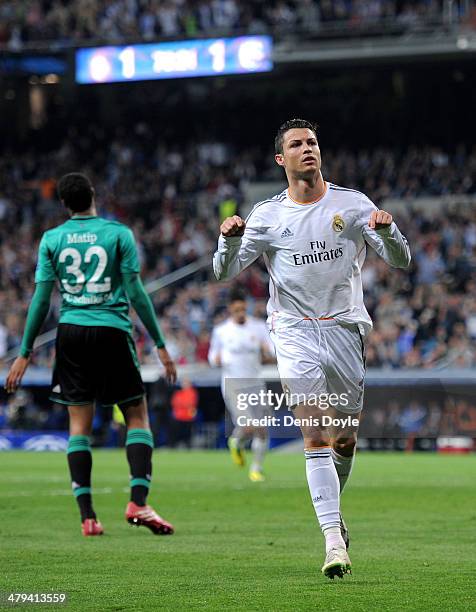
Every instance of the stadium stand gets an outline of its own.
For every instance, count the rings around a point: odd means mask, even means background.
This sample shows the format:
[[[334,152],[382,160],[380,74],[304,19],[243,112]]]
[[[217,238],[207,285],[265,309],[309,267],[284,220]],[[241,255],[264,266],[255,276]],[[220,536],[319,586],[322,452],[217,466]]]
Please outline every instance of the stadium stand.
[[[164,0],[4,0],[0,5],[0,77],[3,88],[0,103],[4,132],[0,145],[0,359],[19,346],[28,303],[32,294],[37,245],[42,232],[66,218],[55,195],[55,180],[68,170],[86,171],[96,187],[100,213],[131,225],[138,241],[145,282],[152,282],[215,251],[219,220],[228,210],[245,215],[256,199],[250,195],[261,182],[282,189],[282,171],[274,164],[269,135],[290,112],[322,120],[324,176],[332,182],[365,192],[380,207],[394,206],[398,224],[410,242],[413,259],[410,271],[391,271],[370,249],[363,275],[367,306],[376,326],[366,349],[369,372],[367,392],[368,417],[363,426],[370,438],[475,432],[476,414],[472,401],[449,394],[440,380],[433,386],[431,400],[413,390],[412,380],[443,371],[455,376],[476,365],[476,149],[472,147],[469,126],[472,75],[464,59],[439,61],[435,49],[448,33],[457,54],[472,48],[466,33],[476,28],[473,3],[451,0],[269,0]],[[71,47],[248,34],[272,33],[280,61],[269,78],[181,79],[168,86],[161,82],[81,88],[73,85]],[[179,366],[206,365],[211,327],[224,316],[230,283],[215,283],[210,266],[152,294],[169,349]],[[41,367],[42,384],[28,386],[0,403],[0,428],[60,431],[66,424],[64,411],[48,405],[46,383],[54,356],[52,343],[33,353],[33,365]],[[215,381],[213,392],[201,386],[194,446],[216,446],[224,415]],[[249,295],[250,311],[264,318],[268,291],[266,271],[261,261],[243,273],[239,280]],[[167,443],[170,394],[155,383],[149,385],[149,397],[158,444]],[[315,58],[336,38],[349,57],[371,40],[373,65],[365,47],[363,64],[350,71],[332,58],[331,70]],[[65,71],[50,75],[28,69],[16,70],[10,59],[30,59],[45,50],[60,57]],[[151,364],[154,360],[148,336],[136,319],[135,334],[142,364]],[[380,388],[379,373],[391,382],[405,371],[406,386],[396,392]],[[98,415],[96,442],[105,443],[111,415]],[[409,43],[424,58],[435,55],[429,63],[405,60]],[[301,64],[298,58],[288,65],[282,58],[301,50],[314,57]],[[59,304],[56,297],[45,330],[55,328]],[[393,59],[378,57],[382,40]],[[428,104],[429,91],[438,104]]]
[[[295,32],[341,36],[366,31],[382,32],[385,28],[396,34],[421,30],[438,25],[470,20],[469,8],[466,2],[447,2],[435,0],[416,0],[409,2],[394,0],[339,0],[276,0],[264,3],[258,0],[239,2],[235,0],[169,0],[162,2],[155,0],[33,0],[9,1],[2,2],[0,9],[0,47],[16,50],[32,44],[39,44],[54,40],[56,45],[67,46],[98,40],[117,43],[125,40],[148,41],[158,37],[199,36],[211,36],[238,33],[272,32],[278,35]]]

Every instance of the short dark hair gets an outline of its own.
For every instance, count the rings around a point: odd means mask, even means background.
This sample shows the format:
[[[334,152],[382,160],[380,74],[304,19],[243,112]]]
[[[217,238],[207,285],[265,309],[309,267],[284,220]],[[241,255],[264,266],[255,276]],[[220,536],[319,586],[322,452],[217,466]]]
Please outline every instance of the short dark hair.
[[[81,212],[88,209],[93,201],[94,191],[92,184],[88,178],[84,174],[72,172],[62,176],[58,182],[57,190],[60,200],[63,201],[65,206],[74,212]]]
[[[287,121],[280,126],[278,130],[277,134],[275,138],[275,154],[283,154],[283,145],[284,135],[288,130],[296,128],[306,128],[312,130],[317,137],[317,132],[318,126],[311,122],[303,119],[295,118]]]
[[[234,287],[230,290],[228,298],[228,303],[230,304],[237,301],[246,301],[246,296],[244,291],[239,287]]]

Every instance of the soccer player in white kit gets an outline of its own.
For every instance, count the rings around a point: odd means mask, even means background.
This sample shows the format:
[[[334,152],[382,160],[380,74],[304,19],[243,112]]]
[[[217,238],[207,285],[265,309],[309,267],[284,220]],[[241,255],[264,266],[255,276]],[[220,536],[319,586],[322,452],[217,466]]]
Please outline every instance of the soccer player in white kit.
[[[266,384],[258,378],[262,363],[275,362],[273,346],[265,322],[247,315],[245,294],[237,288],[230,292],[228,309],[230,317],[213,329],[208,357],[210,365],[222,368],[221,388],[226,407],[233,422],[234,429],[228,440],[228,444],[233,462],[242,468],[245,464],[244,447],[251,438],[252,461],[249,472],[250,481],[259,482],[264,481],[263,463],[268,444],[268,436],[267,427],[254,425],[251,421],[266,416],[266,407],[262,405],[249,406],[245,399],[250,393],[259,394],[261,389],[266,390]],[[244,399],[239,403],[240,394]]]
[[[408,244],[389,213],[378,209],[363,193],[335,185],[323,179],[316,127],[306,120],[293,119],[280,126],[275,141],[275,160],[285,171],[289,187],[280,194],[256,204],[245,221],[236,215],[223,221],[213,264],[217,279],[230,279],[263,255],[269,274],[268,322],[276,352],[279,373],[285,390],[305,397],[294,408],[294,417],[300,419],[305,451],[307,480],[314,508],[326,541],[326,556],[322,569],[323,574],[331,578],[350,572],[351,564],[347,551],[348,535],[340,513],[340,495],[352,468],[357,438],[358,422],[362,407],[365,366],[363,341],[372,328],[372,323],[364,305],[361,275],[367,243],[392,267],[408,268],[411,258]],[[329,429],[323,422],[323,411],[310,399],[323,393],[330,399],[340,398],[333,414],[346,417],[340,426]]]

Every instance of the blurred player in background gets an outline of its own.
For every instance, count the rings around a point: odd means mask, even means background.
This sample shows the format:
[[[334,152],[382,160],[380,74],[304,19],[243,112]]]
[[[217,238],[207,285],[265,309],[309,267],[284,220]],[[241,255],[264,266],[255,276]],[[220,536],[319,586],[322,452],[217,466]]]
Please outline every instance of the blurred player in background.
[[[304,441],[307,479],[314,508],[326,541],[326,557],[321,571],[329,578],[341,577],[352,569],[348,553],[348,534],[340,513],[340,495],[352,468],[357,438],[358,423],[362,407],[365,367],[363,338],[371,329],[372,323],[364,305],[361,272],[368,243],[390,266],[406,268],[410,262],[409,246],[388,213],[379,209],[362,193],[335,185],[323,179],[316,127],[308,121],[294,118],[279,128],[275,141],[275,160],[285,171],[289,186],[282,193],[255,205],[245,222],[237,215],[222,222],[214,266],[217,279],[231,279],[263,254],[270,276],[270,298],[268,304],[268,320],[276,350],[279,373],[284,387],[291,393],[306,398],[293,406],[296,418],[305,420],[301,428]],[[323,412],[310,400],[321,395],[336,394],[340,402],[334,409],[336,414],[351,416],[357,424],[337,426],[334,431],[326,428],[322,420]]]
[[[126,445],[130,474],[131,494],[125,517],[131,524],[148,526],[155,534],[172,534],[174,528],[146,504],[152,473],[153,436],[150,430],[144,389],[132,335],[128,298],[154,341],[168,381],[172,384],[176,379],[176,368],[166,349],[151,301],[142,284],[135,242],[132,231],[123,224],[97,217],[94,190],[88,178],[80,173],[70,173],[61,178],[58,185],[59,198],[69,211],[71,218],[63,224],[44,233],[40,245],[35,279],[36,287],[28,313],[20,354],[12,365],[6,380],[6,391],[15,392],[29,364],[34,342],[48,313],[53,286],[57,280],[62,298],[56,345],[56,358],[51,399],[68,407],[70,419],[70,435],[67,454],[73,489],[80,511],[83,535],[88,536],[101,535],[104,530],[93,509],[91,490],[92,459],[90,445],[95,399],[105,406],[118,405],[124,414],[127,428]]]
[[[213,329],[209,353],[209,361],[212,366],[222,368],[222,377],[221,388],[225,404],[234,425],[232,433],[228,440],[228,444],[233,462],[242,468],[245,464],[244,447],[251,438],[252,461],[249,472],[249,478],[256,483],[264,480],[263,467],[264,456],[268,447],[268,433],[266,427],[252,425],[248,420],[266,416],[267,408],[261,405],[251,406],[241,409],[238,405],[238,394],[243,393],[258,393],[261,389],[266,390],[266,384],[258,379],[262,364],[275,362],[273,348],[265,322],[247,315],[245,294],[238,289],[233,289],[230,294],[228,309],[230,317]],[[239,424],[244,419],[246,424]]]
[[[192,443],[193,424],[197,418],[199,399],[199,395],[197,390],[189,379],[182,378],[180,382],[180,388],[175,390],[172,395],[170,401],[172,412],[170,423],[170,445],[173,447],[184,444],[190,450]]]

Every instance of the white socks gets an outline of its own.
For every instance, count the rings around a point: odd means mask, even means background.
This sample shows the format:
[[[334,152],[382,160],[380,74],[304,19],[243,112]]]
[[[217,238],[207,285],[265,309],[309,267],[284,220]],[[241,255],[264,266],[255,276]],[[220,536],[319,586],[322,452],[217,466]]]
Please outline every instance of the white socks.
[[[330,527],[325,530],[324,533],[326,541],[326,554],[333,548],[345,548],[345,543],[342,537],[340,528],[334,527]]]
[[[331,451],[330,447],[321,447],[319,448],[305,449],[306,465],[306,472],[310,494],[321,529],[324,533],[330,528],[339,528],[340,534],[340,523],[339,502],[340,490],[339,479],[331,455]]]
[[[339,455],[332,447],[331,454],[335,468],[339,479],[340,485],[341,494],[352,470],[353,465],[355,456],[355,448],[353,453],[350,457]]]
[[[268,438],[263,439],[255,436],[252,440],[251,449],[253,454],[253,458],[251,466],[249,471],[256,471],[261,472],[265,454],[268,448]]]

